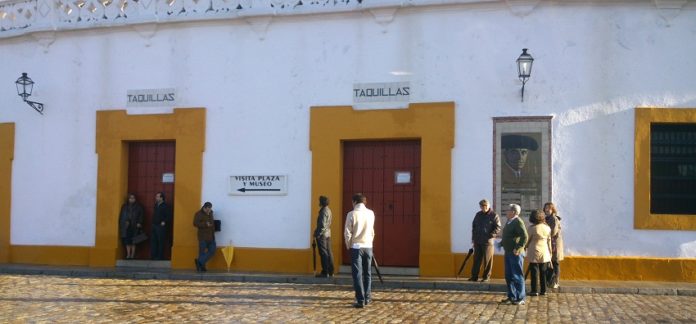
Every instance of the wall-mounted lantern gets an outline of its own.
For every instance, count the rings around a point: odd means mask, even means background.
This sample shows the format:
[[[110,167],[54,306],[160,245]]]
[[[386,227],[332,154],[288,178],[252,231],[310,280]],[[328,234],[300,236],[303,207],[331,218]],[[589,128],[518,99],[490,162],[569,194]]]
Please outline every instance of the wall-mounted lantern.
[[[518,72],[519,78],[522,82],[522,86],[521,91],[522,103],[524,98],[524,90],[525,84],[531,75],[532,67],[534,59],[531,55],[527,53],[528,48],[523,48],[523,53],[517,58]]]
[[[27,73],[22,73],[21,77],[17,79],[16,84],[18,95],[23,98],[23,100],[38,112],[42,114],[44,107],[43,103],[33,102],[26,99],[31,96],[33,88],[34,82],[28,77]]]

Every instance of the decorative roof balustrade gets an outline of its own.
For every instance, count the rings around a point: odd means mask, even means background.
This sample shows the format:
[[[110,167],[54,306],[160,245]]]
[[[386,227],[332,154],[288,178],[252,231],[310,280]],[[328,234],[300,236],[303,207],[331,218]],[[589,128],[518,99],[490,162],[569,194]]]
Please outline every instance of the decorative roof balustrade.
[[[398,7],[423,1],[417,0],[396,1],[392,0],[15,0],[0,2],[0,38],[11,37],[33,32],[67,30],[117,26],[134,24],[223,19],[246,17],[324,13],[353,11],[384,7]],[[443,0],[436,3],[472,2],[464,0]]]
[[[0,0],[0,39],[36,32],[70,30],[153,23],[162,23],[186,21],[230,19],[248,17],[332,13],[390,8],[481,3],[496,3],[508,6],[515,15],[525,15],[532,11],[542,0],[14,0],[4,1]],[[666,19],[674,17],[689,0],[651,0]],[[567,2],[594,2],[591,0],[567,0]],[[379,23],[381,13],[372,12]],[[637,2],[648,2],[648,0],[633,0]]]

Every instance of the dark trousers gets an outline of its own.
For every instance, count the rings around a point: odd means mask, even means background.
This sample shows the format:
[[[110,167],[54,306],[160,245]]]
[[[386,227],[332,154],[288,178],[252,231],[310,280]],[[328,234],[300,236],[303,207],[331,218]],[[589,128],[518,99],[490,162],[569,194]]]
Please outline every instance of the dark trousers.
[[[560,268],[558,260],[552,259],[552,261],[554,277],[552,281],[553,284],[558,284],[560,276]]]
[[[522,255],[514,255],[513,253],[505,252],[504,261],[505,259],[505,275],[507,290],[507,295],[510,300],[515,301],[524,300],[526,296],[525,289],[525,281],[523,271],[523,259]]]
[[[164,257],[164,250],[166,239],[166,228],[158,225],[153,225],[151,241],[151,260],[162,260]]]
[[[493,261],[494,250],[494,246],[491,244],[474,244],[474,253],[473,258],[474,258],[472,270],[471,274],[471,278],[475,279],[479,279],[479,272],[483,262],[484,269],[481,278],[486,280],[490,279]]]
[[[531,263],[529,264],[531,279],[531,289],[533,293],[538,292],[545,294],[546,292],[546,275],[547,263]],[[537,290],[537,284],[538,280],[540,282],[541,288],[540,290]]]
[[[322,237],[317,238],[317,243],[319,251],[321,262],[322,269],[321,274],[325,274],[332,275],[334,274],[334,263],[331,248],[331,237],[326,237],[320,236]]]
[[[371,300],[371,265],[373,253],[372,248],[366,248],[356,249],[350,248],[351,256],[351,266],[354,290],[357,303],[364,304],[366,300]]]
[[[206,264],[214,255],[216,251],[216,240],[208,241],[201,240],[199,243],[199,249],[198,262],[204,269]]]

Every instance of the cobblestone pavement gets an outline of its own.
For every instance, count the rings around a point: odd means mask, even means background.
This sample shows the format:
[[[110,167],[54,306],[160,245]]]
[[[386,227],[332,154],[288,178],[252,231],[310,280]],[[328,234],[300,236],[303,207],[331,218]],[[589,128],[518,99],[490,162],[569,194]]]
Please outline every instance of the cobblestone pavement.
[[[145,323],[168,322],[338,322],[342,323],[365,322],[393,323],[410,322],[496,322],[500,323],[521,322],[627,323],[646,322],[696,323],[696,296],[668,296],[560,293],[539,297],[528,297],[526,306],[498,305],[504,293],[451,291],[445,290],[380,289],[377,282],[373,296],[374,302],[363,309],[351,308],[353,294],[351,286],[296,284],[143,280],[72,278],[53,276],[19,275],[0,275],[0,322],[20,323],[61,322],[132,322]]]

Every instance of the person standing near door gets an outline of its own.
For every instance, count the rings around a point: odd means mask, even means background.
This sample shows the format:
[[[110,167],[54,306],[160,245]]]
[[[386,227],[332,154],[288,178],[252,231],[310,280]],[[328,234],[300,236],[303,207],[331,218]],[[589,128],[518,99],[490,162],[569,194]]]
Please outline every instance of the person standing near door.
[[[347,214],[345,225],[344,236],[346,248],[350,250],[351,258],[351,266],[353,282],[355,292],[356,302],[353,307],[358,308],[362,308],[371,302],[371,264],[373,256],[373,241],[375,234],[374,229],[375,213],[366,207],[367,198],[358,192],[352,198],[354,209]]]
[[[319,201],[321,208],[317,217],[317,225],[314,233],[314,237],[319,248],[322,270],[317,276],[318,277],[326,278],[333,277],[334,271],[333,258],[331,248],[331,233],[332,213],[329,207],[329,198],[325,196],[320,196]]]
[[[214,233],[215,229],[214,224],[215,223],[212,208],[212,203],[209,202],[205,202],[201,209],[194,215],[193,225],[198,228],[197,236],[199,243],[199,251],[198,258],[194,259],[195,266],[198,272],[207,272],[206,263],[214,256],[216,249],[216,245]]]
[[[158,192],[155,196],[155,203],[152,221],[151,260],[163,260],[164,256],[164,250],[167,239],[167,230],[172,218],[171,210],[165,201],[165,197],[163,192]]]
[[[143,215],[143,209],[141,205],[137,203],[135,195],[129,192],[127,201],[122,206],[119,219],[120,236],[126,249],[126,259],[135,259],[136,246],[133,241],[133,237],[138,234],[138,231],[142,231]]]
[[[479,202],[480,210],[476,214],[472,223],[472,242],[474,249],[474,261],[469,281],[477,281],[479,277],[479,272],[483,262],[483,272],[481,281],[486,283],[490,279],[493,261],[494,249],[494,238],[499,234],[501,227],[500,217],[491,209],[488,201],[484,199]]]

